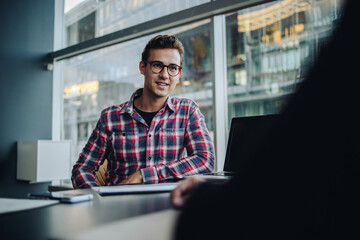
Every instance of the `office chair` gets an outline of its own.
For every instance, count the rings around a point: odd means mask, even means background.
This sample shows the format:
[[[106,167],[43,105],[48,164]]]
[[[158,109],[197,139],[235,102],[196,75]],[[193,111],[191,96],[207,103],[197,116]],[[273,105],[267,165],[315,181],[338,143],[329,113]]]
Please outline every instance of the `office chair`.
[[[102,165],[100,165],[98,170],[96,171],[95,172],[95,177],[96,183],[100,186],[105,186],[106,184],[106,176],[105,174],[107,170],[108,161],[109,160],[105,159]]]

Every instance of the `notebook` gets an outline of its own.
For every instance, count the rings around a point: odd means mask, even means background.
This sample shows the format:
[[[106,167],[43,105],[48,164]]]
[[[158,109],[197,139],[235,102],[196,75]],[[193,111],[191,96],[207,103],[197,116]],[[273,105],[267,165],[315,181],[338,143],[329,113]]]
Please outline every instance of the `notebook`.
[[[249,145],[248,143],[256,144],[261,141],[266,132],[270,130],[275,122],[279,119],[279,114],[274,114],[272,115],[266,115],[246,117],[236,117],[232,119],[230,129],[226,153],[223,170],[218,172],[201,174],[197,175],[202,178],[211,179],[228,179],[235,175],[235,170],[243,165],[247,164],[242,162],[242,156],[246,149]]]

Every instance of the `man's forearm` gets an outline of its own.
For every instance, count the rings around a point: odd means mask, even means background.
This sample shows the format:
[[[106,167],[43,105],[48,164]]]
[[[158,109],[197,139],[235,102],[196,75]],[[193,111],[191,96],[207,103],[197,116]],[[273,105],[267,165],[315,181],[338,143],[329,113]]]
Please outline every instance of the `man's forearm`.
[[[71,176],[72,183],[74,188],[89,188],[94,187],[99,185],[96,182],[95,177],[93,173],[94,172],[87,168],[77,167],[75,165],[72,172],[72,178]]]
[[[167,164],[159,165],[147,168],[142,169],[143,177],[144,177],[143,182],[155,182],[161,180],[175,178],[179,178],[184,176],[197,174],[202,173],[211,172],[214,168],[214,156],[211,152],[207,152],[201,154],[189,156],[173,162]]]

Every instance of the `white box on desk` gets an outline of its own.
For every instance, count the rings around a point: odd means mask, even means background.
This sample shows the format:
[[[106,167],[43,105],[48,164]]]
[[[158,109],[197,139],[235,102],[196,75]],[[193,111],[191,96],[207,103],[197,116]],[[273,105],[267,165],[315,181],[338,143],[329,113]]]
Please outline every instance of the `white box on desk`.
[[[51,181],[53,180],[70,179],[70,167],[71,141],[34,140],[36,141],[18,141],[17,146],[17,179],[30,181],[30,183]]]

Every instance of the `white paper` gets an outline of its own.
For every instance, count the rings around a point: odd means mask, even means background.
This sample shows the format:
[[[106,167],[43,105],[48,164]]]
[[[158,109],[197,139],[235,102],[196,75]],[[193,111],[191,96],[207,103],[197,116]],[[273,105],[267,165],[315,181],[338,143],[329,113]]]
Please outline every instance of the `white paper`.
[[[149,184],[129,185],[108,186],[100,187],[93,187],[93,191],[94,190],[100,194],[105,194],[103,195],[110,194],[118,194],[135,193],[156,192],[163,192],[172,191],[178,184],[177,182],[173,182],[171,183],[167,183]]]
[[[55,204],[59,202],[60,201],[54,200],[47,200],[27,199],[22,199],[4,198],[0,198],[0,214],[8,213],[13,212],[19,211],[32,209],[46,206]]]

